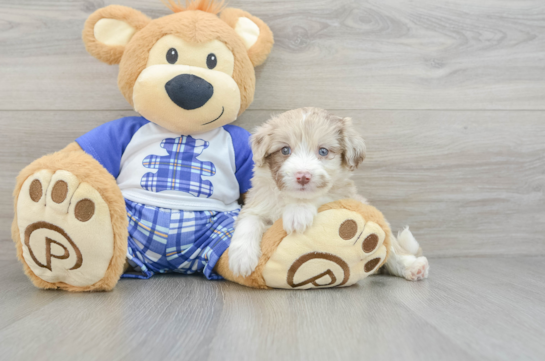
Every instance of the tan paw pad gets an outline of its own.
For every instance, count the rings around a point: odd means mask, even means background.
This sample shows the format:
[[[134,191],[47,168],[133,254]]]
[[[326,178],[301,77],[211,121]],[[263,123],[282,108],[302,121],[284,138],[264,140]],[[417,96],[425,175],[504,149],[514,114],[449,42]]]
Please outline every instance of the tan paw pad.
[[[87,183],[79,181],[72,173],[65,171],[52,172],[44,170],[36,173],[25,181],[19,195],[17,207],[18,223],[25,262],[35,275],[45,281],[50,283],[63,282],[73,286],[82,287],[92,285],[104,277],[113,255],[113,233],[109,208],[98,192]]]
[[[303,233],[293,233],[284,238],[263,269],[263,276],[267,285],[274,288],[301,289],[346,286],[352,285],[372,272],[382,263],[387,252],[383,244],[386,234],[376,223],[366,222],[360,214],[346,209],[333,209],[318,213],[312,226]]]

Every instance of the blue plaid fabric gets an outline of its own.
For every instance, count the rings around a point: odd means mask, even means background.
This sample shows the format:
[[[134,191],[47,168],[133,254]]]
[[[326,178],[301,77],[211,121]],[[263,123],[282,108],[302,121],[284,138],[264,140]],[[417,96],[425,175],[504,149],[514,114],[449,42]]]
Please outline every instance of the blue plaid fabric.
[[[129,222],[128,254],[127,259],[135,271],[125,274],[121,277],[147,279],[157,273],[175,272],[179,273],[190,274],[201,272],[209,279],[223,279],[212,270],[220,257],[228,247],[234,230],[234,224],[240,210],[227,212],[205,211],[187,211],[166,209],[147,206],[126,200],[126,205]]]
[[[168,156],[149,155],[143,161],[143,166],[147,168],[159,170],[155,173],[145,173],[141,180],[141,185],[143,189],[154,192],[159,192],[169,190],[173,190],[185,192],[197,197],[209,198],[213,193],[213,186],[211,182],[207,180],[203,180],[201,176],[213,176],[216,172],[215,165],[211,162],[203,162],[196,159],[205,149],[209,147],[209,142],[199,139],[195,139],[190,136],[182,136],[178,138],[170,138],[164,139],[161,143],[161,147],[168,151]]]

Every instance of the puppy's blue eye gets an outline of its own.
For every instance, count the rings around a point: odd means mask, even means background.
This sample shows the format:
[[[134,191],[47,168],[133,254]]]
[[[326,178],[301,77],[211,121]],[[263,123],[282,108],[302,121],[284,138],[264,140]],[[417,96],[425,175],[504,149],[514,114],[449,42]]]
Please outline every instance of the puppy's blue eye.
[[[291,150],[290,147],[286,147],[288,146],[284,147],[281,149],[281,153],[284,155],[289,155],[291,154]]]
[[[328,155],[329,154],[329,150],[325,148],[320,148],[319,151],[319,155],[324,157]]]

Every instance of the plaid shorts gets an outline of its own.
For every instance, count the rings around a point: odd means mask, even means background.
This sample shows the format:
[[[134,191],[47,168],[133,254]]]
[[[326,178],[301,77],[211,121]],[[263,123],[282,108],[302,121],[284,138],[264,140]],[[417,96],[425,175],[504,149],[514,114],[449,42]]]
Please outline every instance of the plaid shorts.
[[[172,272],[190,274],[201,272],[209,279],[223,279],[213,269],[220,257],[228,247],[234,230],[234,223],[239,214],[240,210],[227,212],[205,211],[191,211],[173,210],[148,206],[130,201],[125,199],[129,223],[128,251],[127,259],[133,270],[123,275],[124,278],[134,278],[147,279],[157,273],[165,273]]]

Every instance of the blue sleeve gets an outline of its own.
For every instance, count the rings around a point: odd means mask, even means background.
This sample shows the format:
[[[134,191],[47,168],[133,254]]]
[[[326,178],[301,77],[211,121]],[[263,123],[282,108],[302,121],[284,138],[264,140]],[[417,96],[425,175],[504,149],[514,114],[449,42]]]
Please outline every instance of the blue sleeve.
[[[94,129],[82,136],[76,139],[76,141],[86,153],[92,156],[112,174],[116,179],[119,174],[121,159],[126,148],[133,136],[141,127],[150,122],[142,117],[125,117],[104,124]]]
[[[235,175],[239,185],[239,190],[241,195],[247,192],[251,187],[251,180],[253,176],[253,170],[254,164],[253,159],[253,155],[250,144],[250,133],[246,130],[237,126],[231,125],[227,125],[223,127],[231,136],[235,155],[235,162],[236,170]]]

